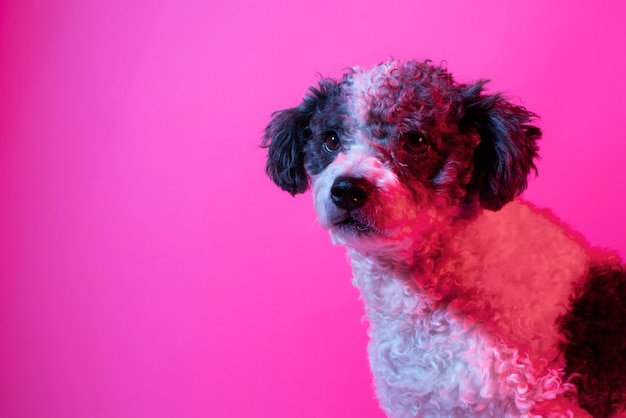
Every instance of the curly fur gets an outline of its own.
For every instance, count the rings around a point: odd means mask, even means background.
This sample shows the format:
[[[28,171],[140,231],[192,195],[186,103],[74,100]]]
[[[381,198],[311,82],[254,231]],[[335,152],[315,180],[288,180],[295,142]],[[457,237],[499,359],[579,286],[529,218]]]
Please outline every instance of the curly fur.
[[[535,115],[498,94],[486,94],[484,80],[470,85],[456,83],[444,68],[424,62],[389,60],[369,70],[354,67],[338,81],[323,78],[317,88],[311,88],[299,107],[276,112],[266,130],[263,144],[268,150],[267,173],[278,186],[295,195],[311,187],[320,224],[329,231],[334,243],[347,246],[356,286],[360,289],[370,323],[369,358],[381,407],[392,417],[495,417],[572,416],[577,402],[594,416],[607,417],[621,412],[626,402],[626,275],[613,255],[592,251],[549,214],[515,198],[526,188],[528,174],[534,170],[541,130],[534,124]],[[552,399],[574,399],[550,412],[543,406]]]
[[[566,372],[578,389],[580,404],[596,416],[611,416],[623,410],[626,403],[626,356],[624,350],[626,346],[626,315],[626,276],[622,266],[613,261],[602,264],[594,264],[590,267],[587,281],[571,295],[571,309],[558,320],[565,339],[561,346],[566,363]]]

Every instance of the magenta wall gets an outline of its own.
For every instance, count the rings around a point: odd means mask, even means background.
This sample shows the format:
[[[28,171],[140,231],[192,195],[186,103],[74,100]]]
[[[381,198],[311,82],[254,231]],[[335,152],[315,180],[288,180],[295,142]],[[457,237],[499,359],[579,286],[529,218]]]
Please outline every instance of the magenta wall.
[[[505,90],[541,116],[545,134],[539,180],[533,181],[525,197],[553,210],[596,245],[611,247],[626,255],[625,191],[626,123],[626,9],[623,2],[569,1],[312,1],[302,7],[286,1],[49,1],[16,0],[0,2],[0,416],[9,418],[188,417],[382,417],[373,398],[365,353],[365,327],[360,320],[363,312],[341,248],[334,248],[316,222],[309,195],[293,198],[274,187],[264,175],[264,151],[256,147],[272,110],[295,105],[319,74],[338,76],[346,65],[371,65],[388,57],[447,60],[449,69],[463,82],[489,76],[493,90]]]

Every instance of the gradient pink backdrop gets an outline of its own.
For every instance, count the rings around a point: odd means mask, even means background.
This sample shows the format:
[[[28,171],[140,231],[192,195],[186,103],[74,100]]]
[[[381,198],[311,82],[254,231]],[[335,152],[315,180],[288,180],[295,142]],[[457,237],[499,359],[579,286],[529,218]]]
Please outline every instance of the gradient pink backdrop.
[[[625,194],[626,122],[626,7],[622,1],[335,1],[181,1],[175,0],[43,1],[23,0],[0,2],[0,416],[9,418],[140,417],[383,417],[373,397],[366,357],[363,311],[341,248],[334,248],[315,220],[309,194],[293,198],[273,186],[263,173],[265,151],[256,147],[272,111],[297,104],[318,73],[337,77],[346,65],[371,65],[388,57],[444,60],[460,81],[491,77],[493,90],[504,90],[542,116],[543,137],[539,179],[532,181],[525,197],[554,211],[596,245],[611,247],[626,255]]]

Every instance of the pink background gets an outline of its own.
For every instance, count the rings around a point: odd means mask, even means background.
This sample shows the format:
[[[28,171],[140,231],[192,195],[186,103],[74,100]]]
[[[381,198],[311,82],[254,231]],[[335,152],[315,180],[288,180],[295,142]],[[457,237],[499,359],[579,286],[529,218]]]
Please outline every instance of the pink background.
[[[17,0],[0,2],[0,416],[9,418],[62,417],[383,417],[373,397],[365,352],[366,340],[363,311],[341,248],[335,248],[316,222],[309,194],[293,198],[277,189],[264,175],[265,151],[258,148],[262,132],[273,110],[296,105],[319,73],[336,77],[349,64],[369,66],[388,57],[445,60],[459,81],[492,78],[491,89],[505,91],[542,116],[544,134],[539,178],[531,182],[525,197],[554,211],[596,245],[610,247],[626,255],[625,197],[626,113],[626,8],[623,1],[335,1],[288,2],[284,1],[167,0],[51,1]]]

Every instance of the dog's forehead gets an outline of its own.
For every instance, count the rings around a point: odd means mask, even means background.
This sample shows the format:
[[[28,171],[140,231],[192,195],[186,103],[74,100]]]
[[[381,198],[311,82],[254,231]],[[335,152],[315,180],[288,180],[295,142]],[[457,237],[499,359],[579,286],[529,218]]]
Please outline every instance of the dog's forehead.
[[[435,67],[428,63],[409,62],[403,63],[394,60],[390,60],[370,69],[355,67],[344,77],[343,88],[348,112],[361,127],[372,126],[380,127],[386,125],[398,127],[410,120],[413,125],[436,122],[432,119],[445,118],[454,89],[452,79],[446,71],[440,67]]]
[[[365,123],[372,117],[373,110],[388,108],[393,105],[393,100],[398,98],[392,97],[390,88],[397,87],[397,76],[398,64],[395,62],[388,62],[379,65],[371,69],[363,69],[359,67],[353,67],[348,75],[344,78],[348,107],[351,115],[358,121]]]

